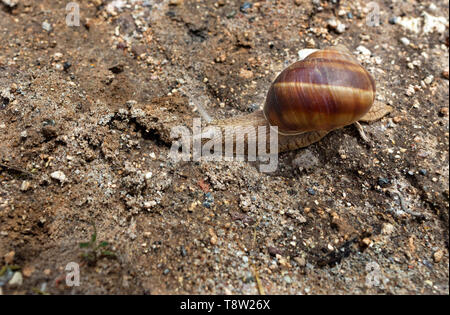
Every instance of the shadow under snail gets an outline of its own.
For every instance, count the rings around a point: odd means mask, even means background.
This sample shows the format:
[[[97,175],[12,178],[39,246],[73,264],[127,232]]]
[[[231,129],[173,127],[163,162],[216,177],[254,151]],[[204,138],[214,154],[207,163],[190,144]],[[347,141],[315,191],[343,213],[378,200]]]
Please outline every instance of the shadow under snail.
[[[210,124],[223,128],[228,126],[243,127],[250,126],[254,128],[260,126],[266,126],[268,136],[271,126],[278,126],[278,140],[279,152],[293,150],[307,146],[318,141],[331,131],[351,124],[356,123],[358,130],[364,138],[364,134],[358,121],[369,122],[376,121],[392,111],[392,107],[375,101],[375,82],[371,75],[359,63],[345,47],[339,45],[314,52],[302,60],[294,63],[280,73],[269,89],[263,109],[244,115],[216,121]],[[258,140],[245,138],[247,142]],[[253,137],[247,133],[244,137]]]

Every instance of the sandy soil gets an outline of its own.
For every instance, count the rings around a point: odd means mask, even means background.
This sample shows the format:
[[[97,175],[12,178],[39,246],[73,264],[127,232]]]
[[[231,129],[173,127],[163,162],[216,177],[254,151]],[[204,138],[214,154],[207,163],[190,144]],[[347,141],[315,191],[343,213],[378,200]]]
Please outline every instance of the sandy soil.
[[[449,294],[449,160],[448,1],[378,1],[381,25],[366,25],[372,11],[364,1],[198,1],[184,0],[158,1],[80,1],[80,27],[66,25],[66,1],[0,0],[0,293],[7,294],[352,294]],[[283,68],[297,60],[300,48],[321,48],[339,43],[348,47],[377,81],[377,100],[393,106],[395,111],[378,122],[362,125],[372,143],[364,143],[353,125],[334,131],[308,148],[280,154],[277,172],[263,174],[254,162],[173,162],[167,157],[171,146],[170,127],[180,124],[191,127],[201,105],[215,120],[247,113],[262,105],[270,83]],[[80,264],[80,286],[68,286],[65,281],[67,263]],[[90,240],[96,226],[99,248],[80,248],[80,243]]]

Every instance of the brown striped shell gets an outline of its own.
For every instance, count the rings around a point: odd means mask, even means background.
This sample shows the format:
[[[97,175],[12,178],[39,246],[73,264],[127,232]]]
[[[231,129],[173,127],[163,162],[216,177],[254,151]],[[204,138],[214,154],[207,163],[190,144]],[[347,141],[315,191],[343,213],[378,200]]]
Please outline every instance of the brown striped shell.
[[[372,77],[345,48],[337,47],[316,51],[304,59],[293,64],[280,73],[269,89],[263,111],[266,118],[271,126],[278,126],[278,133],[290,135],[319,130],[328,131],[351,124],[358,120],[370,110],[375,98],[375,83]]]

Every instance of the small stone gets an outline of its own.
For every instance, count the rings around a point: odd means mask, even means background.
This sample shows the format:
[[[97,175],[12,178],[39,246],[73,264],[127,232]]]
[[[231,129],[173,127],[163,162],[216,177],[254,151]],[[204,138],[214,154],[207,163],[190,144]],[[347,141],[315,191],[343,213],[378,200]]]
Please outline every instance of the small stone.
[[[370,56],[372,54],[371,51],[364,46],[361,45],[356,48],[356,49],[359,53],[365,56]]]
[[[23,283],[23,277],[21,273],[22,272],[15,272],[12,278],[9,280],[8,284],[11,286],[21,286]]]
[[[442,260],[444,253],[442,250],[440,250],[436,251],[433,255],[433,259],[435,263],[439,263]]]
[[[187,252],[184,246],[181,246],[180,249],[180,253],[182,257],[186,257],[187,256]]]
[[[384,223],[382,227],[381,233],[387,235],[388,235],[392,234],[395,229],[395,228],[392,224],[388,223]]]
[[[216,245],[218,240],[217,236],[213,228],[211,228],[213,227],[209,228],[208,232],[210,236],[210,241],[212,245]]]
[[[338,21],[335,19],[329,19],[327,22],[327,24],[330,28],[335,29],[336,29],[336,28],[338,25]]]
[[[42,24],[42,27],[45,31],[50,32],[52,31],[52,25],[46,21],[45,20]]]
[[[11,251],[4,256],[5,263],[9,265],[13,264],[15,253],[15,251]]]
[[[427,170],[423,169],[421,169],[420,168],[419,173],[424,176],[427,175]]]
[[[145,175],[145,179],[147,179],[147,180],[152,178],[152,174],[153,176],[152,172],[147,172]]]
[[[433,11],[437,10],[437,6],[433,3],[432,2],[429,6],[429,8],[432,12]]]
[[[253,77],[253,72],[249,70],[242,68],[240,71],[239,75],[240,77],[245,79],[249,79]]]
[[[429,85],[433,82],[434,78],[434,76],[432,75],[428,75],[430,76],[427,76],[424,80],[425,83]]]
[[[164,276],[165,275],[169,274],[170,270],[171,269],[166,268],[163,272]]]
[[[344,33],[346,29],[346,25],[342,23],[339,23],[337,27],[336,26],[336,31],[339,35],[340,34]]]
[[[2,3],[10,8],[14,8],[13,7],[17,6],[17,5],[19,1],[20,0],[2,0]]]
[[[393,119],[393,122],[396,123],[396,124],[401,122],[402,120],[403,119],[399,116],[395,116]]]
[[[280,255],[282,253],[278,248],[271,246],[270,246],[267,248],[270,255],[273,256]]]
[[[378,180],[378,185],[383,186],[385,186],[390,184],[390,180],[387,178],[379,177]]]
[[[170,5],[177,6],[183,3],[184,0],[170,0],[169,3]]]
[[[49,269],[45,269],[44,272],[45,275],[48,276],[51,274],[51,270]]]
[[[20,136],[22,139],[26,139],[28,136],[27,131],[25,130],[21,132]]]
[[[394,16],[394,17],[389,18],[389,23],[393,25],[396,24],[397,20],[397,17]]]
[[[300,267],[302,267],[306,266],[306,262],[305,258],[301,257],[295,257],[294,259]]]
[[[249,2],[244,2],[240,7],[240,11],[245,14],[247,13],[250,8],[252,8],[253,4]]]
[[[310,195],[314,196],[316,193],[316,191],[312,188],[307,188],[306,190]]]
[[[409,96],[411,96],[415,94],[415,90],[414,86],[410,85],[409,85],[406,91],[406,95]]]
[[[367,237],[363,239],[362,242],[365,246],[369,247],[372,243],[373,242],[369,239],[371,238],[367,238]]]
[[[292,283],[292,279],[287,275],[283,278],[286,283],[291,284]]]
[[[66,61],[66,62],[63,63],[63,67],[64,71],[67,71],[72,65],[71,63]]]
[[[449,24],[448,20],[444,17],[438,16],[439,17],[433,16],[425,12],[421,14],[423,18],[423,34],[427,34],[436,32],[440,34],[444,33],[449,26]]]
[[[53,55],[53,59],[56,61],[60,61],[62,59],[63,55],[62,53],[58,52]]]
[[[300,6],[302,4],[302,0],[294,0],[294,4],[298,6]]]
[[[66,181],[66,177],[64,173],[61,171],[56,171],[50,174],[51,179],[52,178],[56,180],[57,180],[62,183]]]
[[[409,46],[410,44],[410,40],[408,38],[404,37],[403,36],[400,40],[402,43],[403,44],[406,46]]]
[[[62,64],[58,63],[57,62],[54,66],[55,70],[60,71],[62,71],[64,69]]]
[[[20,189],[22,192],[26,192],[30,187],[31,185],[29,181],[23,181],[21,185]]]
[[[442,71],[441,76],[442,74],[442,77],[448,80],[449,80],[449,70],[446,70]]]

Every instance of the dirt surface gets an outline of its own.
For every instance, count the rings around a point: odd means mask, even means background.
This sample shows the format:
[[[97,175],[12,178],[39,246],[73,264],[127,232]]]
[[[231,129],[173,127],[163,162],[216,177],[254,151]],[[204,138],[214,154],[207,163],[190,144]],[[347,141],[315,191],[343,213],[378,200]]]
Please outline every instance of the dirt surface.
[[[378,1],[381,25],[367,26],[368,16],[374,12],[362,1],[183,1],[80,1],[80,27],[66,25],[66,1],[0,0],[0,293],[7,294],[345,294],[449,294],[449,160],[448,1]],[[174,162],[167,157],[171,146],[170,127],[180,124],[191,127],[201,105],[215,120],[250,112],[262,105],[271,82],[282,69],[297,60],[300,48],[321,48],[339,43],[348,47],[377,81],[377,99],[394,107],[392,114],[375,123],[362,125],[371,142],[365,144],[353,125],[334,131],[308,148],[280,154],[278,168],[275,173],[262,173],[253,162]],[[80,263],[80,286],[65,285],[66,265],[71,262]],[[93,257],[93,248],[80,248],[80,243],[89,241],[96,226],[98,255]]]

